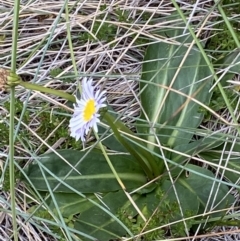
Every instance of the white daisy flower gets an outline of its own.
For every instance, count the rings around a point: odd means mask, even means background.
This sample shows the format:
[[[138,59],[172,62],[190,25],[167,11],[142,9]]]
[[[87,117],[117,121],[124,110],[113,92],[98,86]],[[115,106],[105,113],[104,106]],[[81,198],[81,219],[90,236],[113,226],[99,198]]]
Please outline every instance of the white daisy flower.
[[[82,95],[80,100],[76,98],[76,104],[74,104],[74,112],[69,125],[71,134],[69,134],[77,140],[81,139],[81,141],[85,141],[85,137],[90,129],[91,128],[93,128],[95,132],[98,132],[97,123],[101,121],[99,120],[100,114],[98,114],[99,109],[106,106],[103,102],[107,99],[104,97],[105,91],[100,92],[98,89],[95,93],[94,87],[92,84],[92,79],[87,80],[86,76],[83,80],[82,85]]]

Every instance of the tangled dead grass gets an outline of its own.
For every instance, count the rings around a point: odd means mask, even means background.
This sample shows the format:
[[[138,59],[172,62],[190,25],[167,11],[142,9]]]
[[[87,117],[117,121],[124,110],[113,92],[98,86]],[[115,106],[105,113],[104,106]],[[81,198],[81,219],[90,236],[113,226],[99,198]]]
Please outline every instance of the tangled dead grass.
[[[98,82],[107,90],[109,103],[115,111],[121,114],[124,121],[132,123],[139,114],[140,108],[138,94],[138,81],[143,61],[144,51],[149,44],[158,41],[171,41],[163,33],[160,40],[158,33],[166,26],[175,24],[164,19],[175,11],[170,0],[156,1],[133,0],[127,1],[114,0],[86,1],[68,1],[70,25],[75,65],[72,58],[67,37],[67,18],[64,6],[66,1],[58,1],[22,0],[20,8],[17,68],[19,74],[26,81],[30,81],[53,88],[64,90],[69,93],[75,93],[80,79],[84,76],[94,76],[94,81]],[[17,194],[17,204],[19,232],[19,240],[58,240],[44,222],[33,221],[26,216],[29,207],[26,201],[27,195],[20,183],[16,190]],[[195,25],[195,31],[201,30],[201,39],[206,42],[211,36],[211,30],[215,28],[214,21],[219,14],[212,1],[208,0],[193,1],[192,0],[178,1],[182,10],[189,13],[188,21]],[[23,102],[25,107],[30,110],[31,125],[22,125],[33,135],[37,127],[41,124],[37,119],[37,115],[42,103],[49,103],[53,110],[57,105],[71,112],[71,107],[62,99],[36,92],[31,92],[17,86],[16,93],[16,98]],[[12,44],[13,0],[0,1],[0,66],[9,68],[11,59]],[[0,240],[11,240],[12,231],[11,222],[11,215],[9,203],[9,193],[2,190],[0,194]],[[202,241],[219,240],[240,240],[239,230],[235,227],[216,227],[210,233],[195,237]],[[35,152],[39,145],[48,145],[48,137],[43,138],[35,134],[29,141],[29,145]],[[0,107],[2,116],[1,122],[7,123],[8,112],[4,105],[9,99],[9,94],[1,91],[1,103]],[[6,173],[6,165],[8,146],[4,144],[1,148],[1,165],[2,173]],[[16,145],[17,153],[21,153],[16,159],[29,160],[29,153],[25,150],[24,146]],[[61,140],[58,140],[53,148],[61,147]],[[54,130],[49,130],[49,136],[54,134]],[[77,75],[73,72],[76,65]],[[61,123],[66,125],[66,119]],[[238,200],[238,196],[236,196],[236,207]],[[204,26],[203,21],[207,19]],[[3,183],[4,174],[1,179]]]

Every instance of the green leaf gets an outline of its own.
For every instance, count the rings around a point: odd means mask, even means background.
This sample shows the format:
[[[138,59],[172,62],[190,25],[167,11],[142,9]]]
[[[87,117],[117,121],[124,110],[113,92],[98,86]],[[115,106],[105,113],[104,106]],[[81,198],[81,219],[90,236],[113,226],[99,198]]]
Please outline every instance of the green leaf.
[[[145,120],[149,119],[150,123],[155,123],[163,125],[159,128],[155,128],[156,134],[160,136],[161,143],[171,147],[175,147],[179,145],[189,143],[193,135],[192,131],[187,131],[186,128],[197,128],[202,121],[203,115],[199,110],[199,105],[181,94],[194,98],[203,103],[208,105],[211,95],[209,92],[212,80],[210,70],[198,49],[192,48],[188,54],[172,86],[171,85],[173,79],[176,72],[179,68],[180,64],[188,50],[183,44],[189,43],[193,40],[187,36],[176,39],[183,45],[177,45],[161,42],[150,45],[147,49],[144,60],[141,79],[144,80],[140,83],[141,101],[143,109],[141,113],[140,119]],[[147,139],[150,143],[149,148],[154,149],[151,143],[157,143],[152,133],[150,126],[146,127],[138,127],[138,132],[147,135]],[[183,34],[180,30],[175,30],[167,34],[171,36],[178,36]],[[180,93],[174,92],[170,90],[166,98],[167,90],[169,86]],[[170,129],[165,127],[170,125]],[[162,109],[160,108],[163,103]],[[146,119],[145,112],[147,116]]]
[[[126,234],[126,230],[124,230],[122,226],[118,223],[105,212],[101,209],[95,206],[90,209],[80,214],[79,218],[77,220],[74,227],[76,230],[84,232],[94,237],[100,241],[106,241],[112,239],[119,239]],[[131,204],[126,196],[122,190],[117,192],[107,194],[103,197],[102,201],[104,205],[108,207],[110,212],[116,215],[120,212],[126,209],[130,209]],[[136,198],[141,198],[136,194],[134,199],[136,202]],[[82,239],[85,240],[87,239]]]
[[[96,202],[99,202],[96,196],[92,194],[86,196],[88,197],[84,198],[77,194],[71,193],[54,193],[54,197],[60,211],[64,218],[69,217],[78,214],[87,210],[93,206],[94,204],[89,201],[89,199],[90,199]],[[52,211],[56,210],[56,208],[52,199],[53,198],[49,198],[47,202],[49,203],[49,207]]]
[[[46,181],[53,190],[61,181],[78,191],[83,193],[106,192],[120,190],[121,188],[101,152],[97,150],[93,150],[86,155],[86,151],[81,152],[72,150],[59,150],[58,154],[66,160],[67,162],[54,153],[45,154],[39,157],[39,160],[32,163],[24,170],[36,189],[43,191],[48,191]],[[128,190],[136,188],[146,183],[147,182],[145,174],[136,162],[132,161],[131,157],[126,155],[108,155],[120,178]],[[54,192],[75,192],[63,184],[61,184]],[[71,174],[65,179],[66,175],[71,171]],[[46,178],[44,177],[42,172],[44,172]]]
[[[200,154],[201,157],[206,160],[210,162],[217,163],[217,164],[221,162],[221,166],[223,167],[230,168],[230,169],[235,171],[240,172],[240,155],[239,157],[240,144],[236,143],[232,147],[233,143],[229,143],[225,145],[224,144],[212,150],[206,151]],[[231,171],[229,170],[225,170],[224,173],[224,177],[225,177],[232,183],[236,183],[239,179],[239,174]],[[222,173],[224,169],[220,169],[220,173]],[[215,168],[216,170],[216,167],[212,167]]]
[[[220,138],[218,139],[214,136],[209,136],[211,137],[203,138],[199,139],[187,144],[181,145],[176,146],[173,150],[176,151],[189,155],[194,156],[202,152],[216,147],[222,144],[224,140]],[[172,161],[179,163],[188,159],[188,157],[182,156],[179,154],[172,152]]]
[[[189,189],[192,194],[197,195],[200,202],[200,206],[198,214],[203,214],[206,208],[206,212],[211,211],[215,211],[227,208],[235,201],[232,195],[228,194],[229,188],[224,184],[219,184],[219,182],[214,182],[211,178],[215,178],[214,174],[210,171],[206,169],[189,163],[186,167],[195,172],[190,171],[187,175],[183,176],[176,181],[180,183],[184,186]],[[222,217],[225,213],[224,211],[211,214],[210,216],[215,217]]]
[[[172,183],[168,180],[165,180],[162,186],[163,191],[167,194],[167,199],[172,208],[172,213],[174,213],[169,221],[171,222],[181,220],[185,218],[186,218],[197,215],[199,209],[200,203],[196,194],[192,192],[186,187],[179,182],[178,181],[174,183],[175,189],[174,191]],[[191,221],[186,221],[188,229],[190,229],[193,222],[193,220],[189,220]],[[179,206],[180,203],[183,215],[183,217],[182,218],[181,212]],[[177,198],[178,196],[179,203],[178,204]],[[161,205],[163,205],[165,205],[163,201]],[[176,196],[176,192],[177,193],[177,197]]]
[[[189,211],[193,214],[191,215],[196,215],[198,212],[199,206],[200,204],[197,195],[189,191],[189,189],[182,185],[181,184],[180,182],[174,182],[175,188],[183,213],[187,213]],[[169,180],[165,180],[162,186],[163,191],[166,193],[169,200],[170,201],[174,203],[175,201],[177,204],[177,200],[175,192],[172,184]],[[172,221],[179,220],[177,219],[182,218],[179,212],[179,216],[174,218]]]
[[[222,144],[224,140],[224,137],[220,137],[213,135],[210,136],[205,138],[203,138],[199,139],[187,144],[177,146],[173,148],[173,151],[175,151],[192,156],[195,156],[202,152],[207,150],[212,149]],[[172,152],[171,155],[171,160],[175,162],[175,163],[179,163],[184,164],[185,161],[189,160],[189,157],[187,157],[178,153]],[[182,168],[181,167],[177,167],[174,164],[170,165],[173,169],[173,171],[171,172],[173,176],[177,176],[182,170]]]

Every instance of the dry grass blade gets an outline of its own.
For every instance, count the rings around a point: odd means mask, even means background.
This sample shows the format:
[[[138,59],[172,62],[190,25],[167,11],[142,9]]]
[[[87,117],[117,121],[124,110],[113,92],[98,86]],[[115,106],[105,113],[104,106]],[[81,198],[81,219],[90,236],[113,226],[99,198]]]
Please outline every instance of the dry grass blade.
[[[68,1],[70,23],[74,54],[77,64],[78,76],[74,75],[72,62],[67,37],[66,17],[64,12],[60,15],[60,20],[55,23],[64,2],[55,0],[48,1],[32,0],[22,0],[20,8],[19,31],[17,69],[24,81],[32,81],[56,89],[60,89],[73,94],[78,87],[79,81],[83,76],[94,76],[94,83],[98,83],[107,91],[108,101],[114,111],[120,114],[122,120],[132,127],[141,109],[138,87],[145,49],[149,44],[160,41],[178,44],[176,40],[168,38],[162,31],[166,26],[175,26],[176,22],[164,19],[175,11],[171,1],[167,0],[158,1],[154,0],[132,0]],[[26,163],[32,160],[32,156],[47,152],[52,149],[65,147],[72,144],[68,137],[59,135],[58,131],[61,126],[67,130],[68,120],[72,106],[63,99],[36,92],[30,92],[17,86],[16,96],[21,104],[17,118],[20,118],[22,109],[28,112],[28,119],[23,118],[18,122],[22,125],[17,127],[18,137],[16,144],[16,161],[22,161]],[[0,199],[0,240],[10,240],[12,234],[11,225],[11,215],[9,211],[9,194],[7,190],[7,170],[6,166],[8,147],[6,139],[8,123],[8,109],[9,93],[1,91],[0,96],[0,128],[3,137],[0,143],[1,173],[2,173]],[[206,0],[191,1],[187,0],[177,1],[182,10],[189,13],[188,23],[193,25],[196,32],[200,31],[201,42],[207,42],[213,35],[212,30],[218,29],[216,20],[220,15],[214,7],[214,1]],[[17,191],[17,204],[19,232],[19,240],[58,240],[59,237],[52,235],[46,223],[41,222],[36,225],[37,221],[33,219],[26,223],[27,212],[33,204],[23,198],[25,189],[19,184]],[[0,0],[0,67],[9,68],[12,48],[13,0]],[[189,238],[184,236],[184,239],[205,241],[240,240],[239,231],[236,227],[215,227],[207,237],[197,233]],[[225,123],[214,120],[202,125],[202,129],[209,129],[235,135],[234,128],[225,124],[233,122],[226,111],[218,114]],[[239,214],[234,207],[238,206],[239,195],[236,193],[236,201],[229,213]],[[50,121],[59,114],[64,117],[55,125]],[[46,117],[47,123],[44,132],[41,128]],[[239,100],[235,111],[238,112],[239,107]],[[202,25],[207,15],[208,21]],[[240,219],[238,215],[236,219]]]

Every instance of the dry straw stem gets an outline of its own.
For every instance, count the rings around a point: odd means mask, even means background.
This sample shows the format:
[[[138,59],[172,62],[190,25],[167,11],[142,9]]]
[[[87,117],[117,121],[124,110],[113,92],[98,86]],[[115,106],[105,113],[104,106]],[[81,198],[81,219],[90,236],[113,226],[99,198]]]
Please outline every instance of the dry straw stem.
[[[6,88],[8,79],[7,80],[8,75],[9,77],[10,71],[6,69],[0,68],[0,91],[4,91],[8,88]]]
[[[164,34],[155,34],[166,27],[173,26],[175,21],[154,21],[160,20],[174,12],[175,10],[170,0],[157,1],[153,0],[141,1],[132,0],[68,1],[70,25],[71,30],[74,54],[79,75],[74,78],[72,62],[67,39],[67,31],[66,16],[63,12],[57,25],[54,23],[63,5],[64,1],[53,0],[49,1],[30,0],[21,2],[20,10],[17,71],[24,81],[30,81],[59,90],[64,90],[68,93],[74,93],[78,87],[79,81],[83,76],[93,76],[95,82],[99,83],[107,90],[109,103],[127,124],[131,127],[139,113],[141,107],[139,99],[138,85],[141,74],[144,52],[148,44],[144,39],[149,39],[151,43],[160,41],[178,44],[176,40],[167,38]],[[55,152],[55,148],[61,148],[62,139],[57,140],[52,146],[48,144],[49,139],[54,136],[58,128],[53,129],[48,131],[48,135],[42,136],[38,133],[38,129],[41,124],[37,113],[42,109],[41,104],[45,103],[49,111],[54,111],[57,106],[67,110],[71,115],[71,107],[63,99],[37,92],[30,92],[21,87],[16,87],[16,96],[30,113],[30,123],[25,123],[21,119],[17,122],[21,123],[21,130],[27,130],[30,135],[30,139],[17,143],[15,160],[22,160],[31,161],[32,154],[38,154],[43,146]],[[217,28],[215,20],[220,15],[217,9],[212,9],[214,1],[186,1],[178,1],[182,10],[189,13],[188,23],[193,25],[196,34],[201,29],[200,39],[206,41],[213,36],[212,30]],[[12,47],[11,38],[14,0],[0,0],[0,67],[9,67]],[[24,222],[24,214],[29,210],[29,204],[21,198],[20,194],[25,192],[20,183],[17,192],[18,223],[20,227],[19,240],[58,240],[49,236],[48,230],[43,221],[41,224],[45,232],[38,226],[34,228],[34,222]],[[2,191],[0,195],[0,204],[2,208],[0,216],[0,239],[8,240],[11,235],[11,215],[7,212],[9,205],[9,193]],[[204,128],[234,135],[234,128],[229,113],[226,111],[222,113],[212,112],[214,116],[221,120],[221,124],[216,121],[201,126]],[[234,228],[219,227],[214,229],[214,233],[209,234],[209,238],[198,235],[194,238],[206,241],[215,240],[236,240],[240,238],[234,235]],[[9,98],[9,94],[2,91],[0,96],[1,106],[1,112],[7,117],[7,110],[3,105]],[[111,27],[115,30],[111,36],[110,32],[107,40],[99,37],[104,26]],[[3,174],[8,149],[7,145],[0,145],[0,155],[3,162]],[[126,18],[123,22],[117,14],[120,9]],[[56,27],[51,38],[50,45],[46,44],[54,27]],[[203,21],[211,10],[209,19],[204,26]],[[68,125],[68,117],[60,125]],[[52,72],[57,69],[62,70],[53,76]],[[6,119],[1,119],[1,123],[9,124]],[[84,34],[90,37],[84,39]],[[47,47],[46,54],[42,54]],[[104,31],[105,36],[109,33]]]

